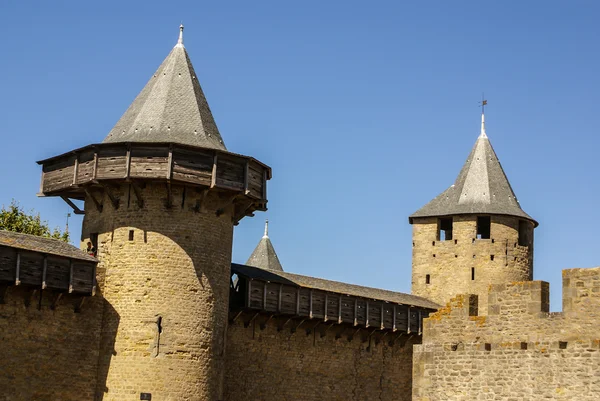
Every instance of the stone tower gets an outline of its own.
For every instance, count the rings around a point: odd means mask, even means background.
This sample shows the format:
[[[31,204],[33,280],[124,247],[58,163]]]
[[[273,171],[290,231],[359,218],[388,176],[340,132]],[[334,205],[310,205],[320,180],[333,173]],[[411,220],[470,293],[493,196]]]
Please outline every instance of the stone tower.
[[[241,219],[257,210],[266,210],[266,182],[271,176],[271,169],[253,158],[227,152],[183,43],[183,25],[177,44],[102,143],[89,146],[43,161],[42,193],[47,196],[60,196],[80,212],[85,213],[82,234],[82,243],[93,242],[99,261],[97,276],[99,295],[105,299],[99,359],[97,399],[122,401],[138,399],[212,401],[221,399],[227,322],[233,227]],[[84,211],[79,210],[71,199],[84,200]]]
[[[522,210],[486,134],[484,118],[482,113],[481,133],[454,184],[408,218],[413,227],[412,293],[444,305],[453,296],[460,293],[478,294],[479,299],[479,314],[487,314],[489,284],[533,280],[533,232],[538,223]]]

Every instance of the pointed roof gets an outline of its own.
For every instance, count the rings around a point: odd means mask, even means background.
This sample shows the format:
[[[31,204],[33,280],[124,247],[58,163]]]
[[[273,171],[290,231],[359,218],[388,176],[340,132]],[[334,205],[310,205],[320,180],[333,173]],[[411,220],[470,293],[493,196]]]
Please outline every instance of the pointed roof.
[[[270,270],[283,271],[283,269],[268,235],[268,219],[265,224],[265,231],[263,236],[246,263],[246,265]]]
[[[105,139],[103,143],[118,142],[172,142],[189,145],[225,150],[226,149],[183,43],[183,25],[181,25],[179,38],[178,42]]]
[[[482,114],[481,132],[469,156],[461,170],[454,184],[408,218],[411,225],[414,218],[468,214],[496,214],[520,217],[532,221],[536,227],[539,223],[522,210],[495,152],[486,134],[484,115]]]

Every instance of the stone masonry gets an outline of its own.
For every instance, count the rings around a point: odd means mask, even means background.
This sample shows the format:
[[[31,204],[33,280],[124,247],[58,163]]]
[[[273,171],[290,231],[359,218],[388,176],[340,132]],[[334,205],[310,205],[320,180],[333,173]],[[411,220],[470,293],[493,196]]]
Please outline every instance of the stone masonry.
[[[101,213],[88,199],[83,227],[83,244],[92,237],[92,233],[98,233],[98,284],[101,295],[105,300],[97,393],[100,399],[118,401],[139,400],[141,392],[151,393],[154,400],[221,400],[226,328],[233,225],[228,213],[218,217],[213,213],[192,210],[201,193],[189,189],[185,195],[180,187],[173,187],[173,206],[167,209],[165,200],[167,195],[165,185],[148,184],[140,191],[145,207],[140,209],[133,190],[125,183],[120,187],[121,207],[115,211],[107,198]],[[203,203],[209,211],[211,198]]]
[[[460,295],[453,298],[448,305],[425,320],[423,344],[415,346],[413,401],[462,400],[487,400],[516,401],[538,399],[573,400],[597,400],[600,393],[600,333],[597,329],[600,325],[600,268],[589,269],[573,269],[563,271],[563,287],[564,311],[560,313],[548,313],[549,288],[548,283],[537,281],[498,284],[490,287],[487,317],[478,315],[476,308],[476,296]]]
[[[238,322],[229,326],[227,337],[226,370],[224,400],[229,401],[245,400],[250,401],[294,400],[311,401],[329,400],[336,401],[362,401],[366,400],[407,401],[411,400],[411,369],[413,344],[420,341],[420,335],[389,344],[389,340],[398,336],[394,333],[382,338],[382,332],[369,337],[369,330],[362,330],[349,338],[349,334],[356,332],[354,327],[334,327],[324,332],[326,326],[311,330],[316,325],[313,321],[305,323],[294,332],[287,328],[278,332],[276,323],[271,321],[261,327],[261,321],[254,320],[248,327]]]
[[[453,235],[451,240],[440,241],[438,234],[438,217],[414,218],[413,225],[412,281],[412,293],[429,299],[439,304],[444,304],[457,294],[466,293],[479,295],[479,309],[484,315],[487,310],[487,293],[489,284],[533,280],[533,224],[528,222],[528,245],[519,245],[519,218],[509,216],[491,215],[491,239],[476,239],[476,215],[453,216]],[[429,274],[429,284],[425,281]]]

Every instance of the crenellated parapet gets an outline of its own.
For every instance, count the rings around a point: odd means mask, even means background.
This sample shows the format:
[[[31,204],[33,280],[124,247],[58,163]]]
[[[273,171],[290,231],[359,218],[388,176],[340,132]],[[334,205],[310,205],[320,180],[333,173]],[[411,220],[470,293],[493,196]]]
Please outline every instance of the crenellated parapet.
[[[563,292],[564,312],[549,313],[549,284],[542,281],[517,282],[489,285],[488,310],[484,317],[474,306],[477,302],[477,295],[457,295],[444,307],[424,320],[423,345],[416,345],[413,370],[414,381],[413,399],[435,401],[460,396],[473,400],[489,386],[489,377],[505,384],[493,388],[491,393],[500,399],[504,396],[520,396],[530,400],[533,394],[538,398],[555,398],[558,391],[566,399],[592,399],[590,395],[600,393],[600,375],[595,367],[600,363],[600,316],[597,312],[600,306],[600,267],[588,269],[571,269],[563,271]],[[449,379],[450,372],[456,373],[469,381]],[[440,398],[443,393],[447,398]]]

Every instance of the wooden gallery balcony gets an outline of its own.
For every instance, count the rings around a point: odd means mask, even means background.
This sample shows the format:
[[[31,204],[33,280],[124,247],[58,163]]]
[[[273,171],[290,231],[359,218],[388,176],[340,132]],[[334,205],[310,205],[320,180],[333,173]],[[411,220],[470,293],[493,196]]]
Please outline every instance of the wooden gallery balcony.
[[[232,263],[232,276],[230,292],[230,323],[245,314],[244,324],[247,325],[262,315],[261,329],[265,322],[273,318],[278,318],[278,330],[288,323],[292,329],[309,320],[315,325],[323,324],[327,327],[338,325],[353,330],[368,329],[370,333],[381,332],[421,335],[423,325],[422,320],[441,306],[417,296],[338,282]]]
[[[97,259],[73,246],[60,240],[52,239],[0,230],[0,303],[4,303],[4,296],[9,289],[14,286],[27,288],[25,301],[26,305],[36,291],[46,290],[55,295],[51,304],[53,308],[63,294],[70,294],[80,296],[82,301],[86,296],[94,295]]]
[[[271,168],[253,158],[220,150],[169,143],[132,143],[106,143],[91,145],[54,157],[37,162],[43,166],[40,192],[40,196],[60,196],[73,206],[69,199],[83,200],[91,189],[105,189],[112,184],[127,182],[134,183],[144,181],[165,182],[169,191],[171,184],[198,187],[230,194],[247,205],[245,211],[249,214],[256,210],[266,210],[267,197],[266,192],[266,181],[271,178]]]

